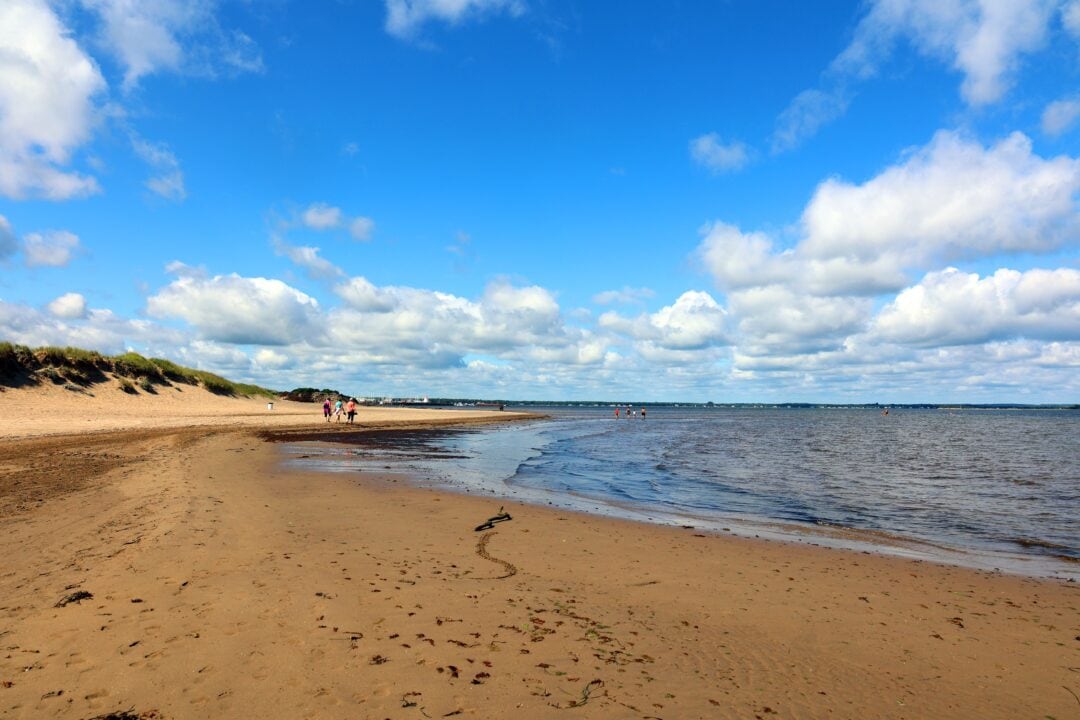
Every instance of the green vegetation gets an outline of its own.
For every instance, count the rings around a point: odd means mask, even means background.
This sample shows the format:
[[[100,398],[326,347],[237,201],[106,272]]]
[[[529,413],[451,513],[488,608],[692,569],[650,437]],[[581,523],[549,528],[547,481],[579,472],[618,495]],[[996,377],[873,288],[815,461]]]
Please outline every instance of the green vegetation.
[[[166,379],[172,382],[178,382],[183,384],[194,385],[198,385],[198,380],[193,371],[166,359],[158,358],[150,358],[150,362],[155,365]]]
[[[285,399],[300,402],[320,402],[326,398],[337,398],[343,396],[339,391],[327,388],[321,389],[306,387],[300,387],[284,393],[282,395]]]
[[[158,366],[140,354],[132,352],[128,352],[111,358],[115,373],[133,378],[141,376],[164,381],[165,377]]]
[[[168,386],[177,383],[203,387],[218,395],[277,398],[279,393],[256,385],[234,382],[210,372],[188,368],[162,358],[147,358],[135,352],[129,352],[110,357],[97,352],[71,347],[46,346],[34,349],[8,342],[0,342],[0,385],[14,386],[40,383],[43,379],[58,383],[70,381],[81,386],[106,380],[106,372],[119,377],[122,391],[134,394],[138,393],[136,385],[147,393],[155,393],[158,385]]]

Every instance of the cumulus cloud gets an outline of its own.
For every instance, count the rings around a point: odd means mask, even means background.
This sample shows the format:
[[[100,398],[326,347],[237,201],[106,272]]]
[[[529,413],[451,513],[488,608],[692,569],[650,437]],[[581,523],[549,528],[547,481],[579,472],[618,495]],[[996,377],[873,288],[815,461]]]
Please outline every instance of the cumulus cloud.
[[[329,312],[328,331],[335,345],[349,346],[362,353],[364,362],[377,363],[401,362],[426,367],[462,367],[468,354],[492,355],[505,359],[533,358],[545,362],[562,361],[576,364],[598,362],[603,358],[604,344],[589,332],[566,325],[555,297],[547,290],[538,286],[519,287],[502,280],[489,284],[480,298],[471,299],[432,290],[394,286],[378,287],[363,277],[356,277],[336,286],[336,292],[346,305]]]
[[[78,293],[70,292],[59,296],[47,305],[48,311],[58,318],[73,319],[86,317],[87,313],[87,307],[85,297]]]
[[[752,355],[765,355],[815,352],[840,346],[846,337],[864,329],[871,316],[872,300],[865,298],[812,296],[781,285],[748,288],[730,293],[728,297],[731,313],[737,319],[741,350]]]
[[[62,267],[67,265],[79,248],[79,237],[68,231],[60,230],[58,231],[47,231],[43,233],[32,233],[25,236],[24,243],[25,263],[30,267],[48,266],[53,267]]]
[[[252,368],[252,358],[242,350],[230,344],[203,339],[194,339],[173,350],[172,355],[182,365],[203,369],[211,369],[232,379],[240,379],[246,377]]]
[[[998,102],[1011,88],[1024,57],[1039,51],[1046,45],[1059,0],[1031,0],[1027,2],[1012,2],[997,0],[871,0],[856,28],[852,41],[832,63],[826,72],[822,88],[807,90],[797,96],[778,119],[773,141],[774,150],[781,151],[794,147],[845,112],[854,84],[875,76],[890,59],[900,40],[908,41],[922,55],[947,64],[962,74],[961,95],[969,105],[980,106]],[[1075,12],[1071,6],[1063,12],[1067,28]]]
[[[184,176],[177,158],[166,145],[150,143],[133,135],[131,141],[136,154],[161,174],[149,179],[146,184],[151,191],[164,198],[175,201],[183,201],[187,196],[184,180]]]
[[[274,370],[294,367],[296,363],[295,358],[287,354],[268,348],[264,348],[257,351],[253,358],[255,363],[266,368],[275,369]]]
[[[740,170],[749,162],[750,153],[745,144],[735,141],[724,144],[716,133],[708,133],[690,141],[690,153],[695,162],[715,173]]]
[[[1041,118],[1041,126],[1044,133],[1053,136],[1061,135],[1072,128],[1080,114],[1080,98],[1072,97],[1051,102],[1045,109]]]
[[[73,152],[88,140],[96,121],[95,98],[106,89],[105,82],[96,65],[71,38],[68,30],[44,0],[7,0],[0,4],[0,34],[0,194],[16,199],[35,197],[57,200],[88,195],[100,191],[94,178],[66,168]]]
[[[90,309],[81,317],[66,317],[19,304],[0,301],[0,336],[9,341],[30,346],[72,346],[95,350],[108,354],[122,353],[133,343],[174,347],[184,342],[185,338],[180,332],[162,327],[146,320],[132,320],[123,318],[106,309]]]
[[[1080,340],[1080,271],[1069,269],[1019,271],[1002,269],[985,278],[948,267],[944,271],[928,273],[920,283],[903,291],[874,318],[873,335],[886,341],[919,346],[933,346],[981,343],[1015,337],[1060,340]]]
[[[792,253],[778,254],[774,252],[772,239],[762,232],[745,233],[733,225],[717,221],[702,228],[703,239],[697,250],[697,255],[720,286],[725,289],[734,289],[792,281],[796,277],[797,269],[793,267],[794,257]]]
[[[664,307],[655,313],[629,318],[613,312],[604,313],[598,320],[599,327],[647,344],[648,349],[653,347],[677,351],[694,351],[727,344],[726,312],[708,293],[699,291],[686,291],[672,305]]]
[[[386,0],[387,14],[385,28],[388,33],[400,38],[410,38],[426,23],[436,20],[452,24],[457,24],[469,19],[499,12],[504,12],[517,17],[525,12],[525,3],[521,0]]]
[[[737,347],[735,370],[785,372],[794,367],[815,367],[806,357],[829,357],[831,362],[866,367],[873,349],[889,343],[923,348],[1020,336],[1049,340],[1074,339],[1075,270],[1000,272],[987,280],[953,270],[930,274],[911,288],[909,274],[930,270],[950,261],[995,258],[1016,253],[1050,253],[1071,245],[1080,234],[1076,200],[1080,189],[1080,161],[1070,157],[1044,158],[1034,154],[1029,138],[1017,133],[987,147],[955,133],[941,131],[925,146],[905,153],[898,162],[862,184],[830,178],[819,185],[797,223],[779,238],[718,222],[704,226],[696,257],[727,294],[728,328]],[[899,293],[875,317],[874,297]]]
[[[1017,132],[987,149],[952,132],[939,132],[928,145],[861,186],[830,179],[818,187],[802,218],[807,236],[804,248],[810,257],[874,257],[884,252],[898,255],[898,263],[917,263],[934,256],[988,255],[1004,251],[1045,251],[1058,247],[1077,231],[1075,195],[1080,188],[1080,160],[1064,156],[1047,160],[1033,154],[1030,139]]]
[[[1049,252],[1064,246],[1079,232],[1076,195],[1080,190],[1080,160],[1065,156],[1045,159],[1033,153],[1029,138],[1018,132],[987,148],[954,132],[939,132],[928,145],[908,153],[900,162],[860,185],[832,178],[819,185],[800,218],[794,247],[777,250],[771,237],[761,232],[745,233],[733,226],[719,222],[705,227],[698,255],[722,288],[737,289],[781,283],[814,295],[871,294],[902,289],[906,283],[906,271],[940,261],[993,256],[1013,252]]]
[[[272,345],[295,343],[317,335],[322,331],[322,319],[317,301],[279,280],[256,277],[250,278],[232,274],[202,278],[187,276],[179,277],[147,300],[147,312],[154,318],[181,318],[194,328],[203,339],[225,343]]]

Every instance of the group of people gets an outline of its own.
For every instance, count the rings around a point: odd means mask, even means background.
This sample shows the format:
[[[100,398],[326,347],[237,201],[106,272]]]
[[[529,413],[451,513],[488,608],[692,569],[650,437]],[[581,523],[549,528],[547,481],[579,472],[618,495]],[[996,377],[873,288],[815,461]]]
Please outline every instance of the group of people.
[[[354,424],[356,413],[357,404],[355,398],[350,398],[346,403],[339,397],[335,403],[331,404],[331,400],[328,398],[324,400],[323,407],[324,416],[327,422],[331,422],[332,416],[335,422],[341,422],[342,416],[347,416],[346,420],[347,424]]]
[[[634,410],[628,405],[625,410],[625,415],[628,419],[636,414]],[[616,406],[614,413],[615,419],[618,420],[621,415],[621,408]],[[646,408],[642,407],[640,411],[640,415],[641,419],[646,419]]]

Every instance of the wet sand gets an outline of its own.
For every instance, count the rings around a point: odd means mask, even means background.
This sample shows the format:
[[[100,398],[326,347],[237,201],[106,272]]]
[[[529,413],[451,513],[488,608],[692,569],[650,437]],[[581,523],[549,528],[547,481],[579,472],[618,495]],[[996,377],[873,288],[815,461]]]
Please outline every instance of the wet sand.
[[[692,529],[658,527],[507,503],[511,519],[479,532],[473,529],[500,509],[492,500],[410,487],[403,477],[304,473],[281,469],[279,447],[259,439],[251,429],[202,426],[4,440],[0,463],[5,493],[17,478],[35,477],[36,500],[0,508],[0,718],[89,718],[121,710],[173,718],[238,717],[299,718],[581,717],[604,718],[1075,718],[1080,709],[1080,595],[1077,584],[1001,575],[853,552],[711,535]]]

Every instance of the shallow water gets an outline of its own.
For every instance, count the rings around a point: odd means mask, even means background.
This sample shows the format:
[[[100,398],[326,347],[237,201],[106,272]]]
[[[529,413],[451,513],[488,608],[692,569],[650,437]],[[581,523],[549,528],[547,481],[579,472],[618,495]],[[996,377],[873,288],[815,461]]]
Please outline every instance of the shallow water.
[[[613,419],[613,408],[545,408],[552,418],[542,422],[424,433],[409,440],[387,444],[366,433],[356,435],[359,446],[292,449],[310,456],[301,463],[331,470],[385,470],[387,465],[457,489],[661,522],[854,546],[1038,575],[1080,578],[1080,412],[1039,410],[895,410],[885,417],[873,409],[749,409],[650,407],[647,418]],[[831,532],[829,528],[849,528],[859,532]]]

